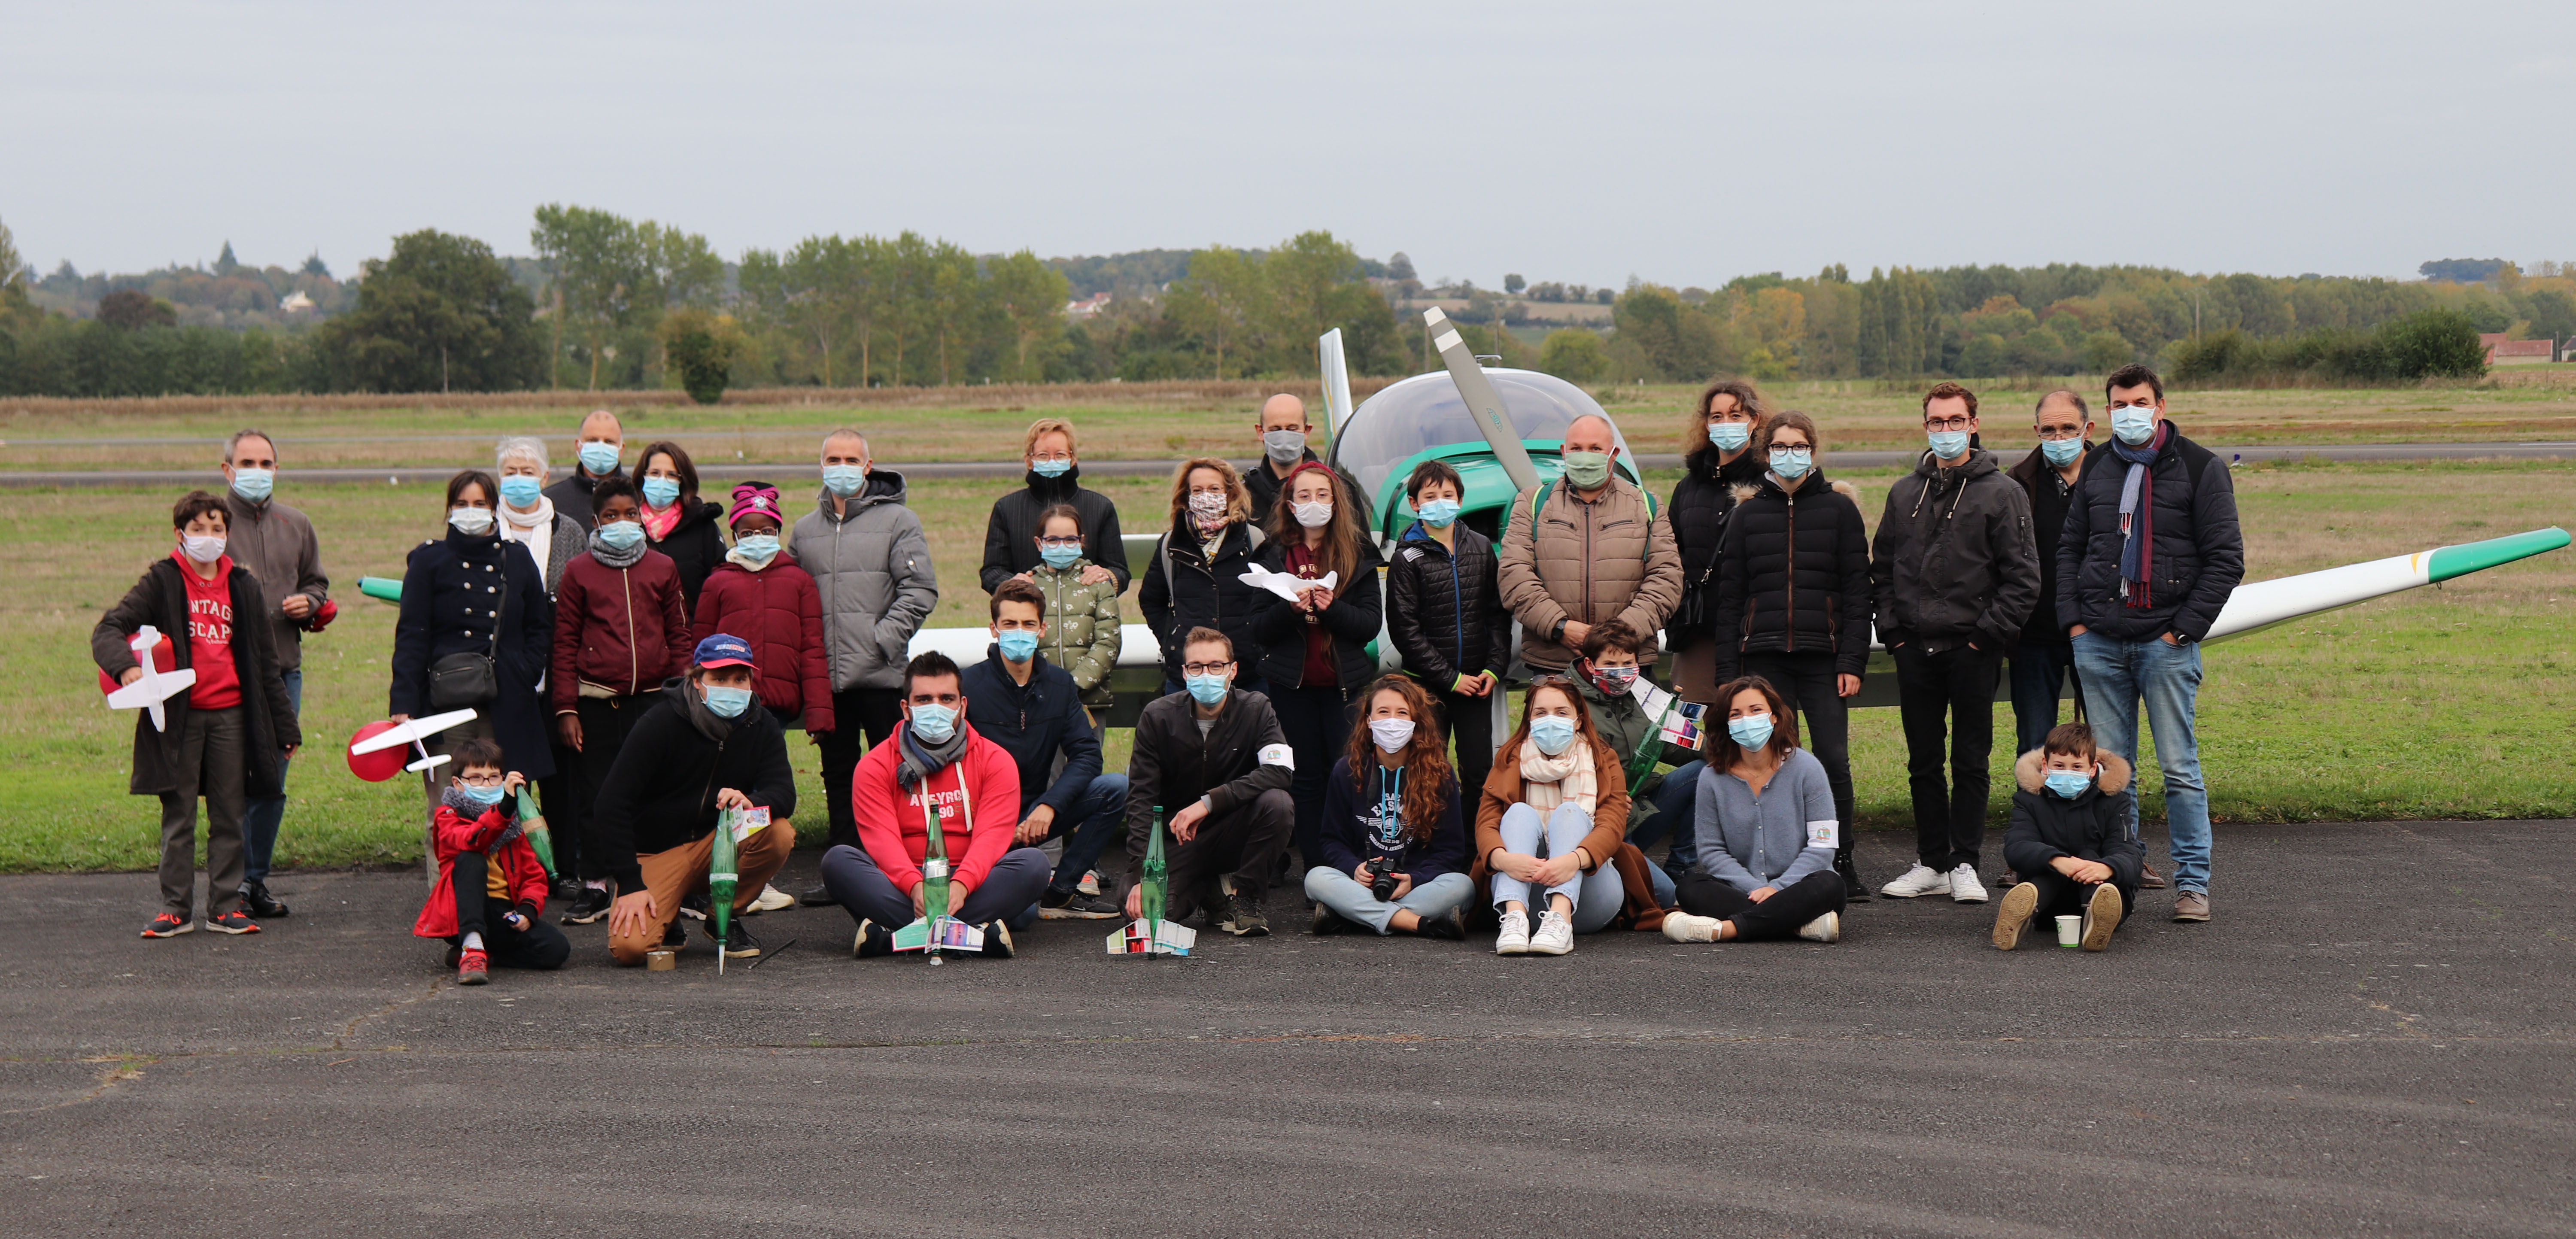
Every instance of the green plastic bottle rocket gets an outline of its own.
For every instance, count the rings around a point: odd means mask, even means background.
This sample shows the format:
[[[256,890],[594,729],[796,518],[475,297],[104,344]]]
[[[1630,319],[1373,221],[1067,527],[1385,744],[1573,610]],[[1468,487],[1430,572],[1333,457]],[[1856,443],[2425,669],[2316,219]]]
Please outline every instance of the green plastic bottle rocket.
[[[1167,895],[1167,868],[1164,850],[1163,806],[1155,805],[1152,812],[1148,846],[1142,868],[1139,906],[1141,915],[1147,922],[1146,950],[1148,959],[1153,957],[1155,945],[1160,939]]]
[[[557,863],[551,847],[550,829],[524,783],[517,791],[517,813],[525,837],[541,865],[550,876],[558,873]]]
[[[717,941],[720,976],[725,970],[727,937],[738,886],[738,852],[733,827],[738,810],[720,813],[712,841],[709,877],[710,922]]]
[[[941,820],[944,816],[944,810],[935,804],[925,803],[926,852],[923,870],[925,879],[923,915],[928,935],[924,950],[933,966],[943,963],[940,952],[943,923],[949,916],[950,867],[945,848]],[[926,802],[930,799],[925,785],[922,796]]]

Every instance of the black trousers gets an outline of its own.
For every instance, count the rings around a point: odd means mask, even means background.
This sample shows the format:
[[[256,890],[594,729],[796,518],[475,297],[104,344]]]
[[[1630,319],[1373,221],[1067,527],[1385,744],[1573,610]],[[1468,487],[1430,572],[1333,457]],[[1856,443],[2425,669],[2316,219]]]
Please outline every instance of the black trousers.
[[[2020,880],[2038,887],[2038,900],[2033,919],[2035,923],[2044,923],[2059,915],[2083,915],[2096,887],[2092,884],[2079,883],[2049,866],[2035,874],[2019,874]],[[2137,889],[2134,884],[2121,884],[2114,882],[2122,897],[2122,919],[2124,922],[2136,905]]]
[[[526,930],[512,929],[502,917],[516,906],[510,901],[488,896],[488,861],[483,853],[462,852],[451,861],[459,933],[449,941],[460,945],[466,932],[480,933],[491,965],[552,971],[561,967],[569,958],[569,941],[561,931],[541,917],[529,917]]]
[[[1934,653],[1923,652],[1919,641],[1911,641],[1894,651],[1898,674],[1901,722],[1908,749],[1908,766],[1920,862],[1939,872],[1977,863],[1984,833],[1989,792],[1994,699],[2002,662],[2000,650],[1975,650],[1964,644]]]
[[[835,729],[818,744],[824,792],[830,823],[829,845],[859,846],[851,798],[854,770],[867,748],[891,737],[900,719],[901,692],[897,689],[858,687],[834,693]]]
[[[1218,876],[1229,875],[1235,891],[1258,905],[1264,900],[1290,838],[1296,810],[1287,791],[1265,791],[1251,803],[1203,819],[1189,844],[1177,844],[1166,838],[1167,913],[1171,919],[1182,919],[1201,909],[1217,914],[1225,911],[1218,889]],[[1139,850],[1144,845],[1131,835],[1130,848]]]
[[[1268,694],[1287,743],[1293,751],[1296,765],[1292,780],[1294,800],[1294,840],[1303,866],[1318,864],[1320,827],[1326,782],[1333,765],[1347,743],[1352,720],[1354,691],[1338,687],[1312,688],[1283,688],[1274,686]]]
[[[1841,855],[1848,855],[1853,834],[1854,790],[1850,772],[1848,710],[1846,700],[1837,693],[1835,655],[1828,651],[1811,652],[1747,652],[1741,656],[1741,673],[1765,678],[1787,698],[1800,722],[1800,742],[1824,765],[1843,841]],[[1716,707],[1718,727],[1724,727],[1724,706]]]
[[[578,783],[575,792],[580,810],[579,831],[582,842],[577,875],[586,880],[607,879],[612,869],[589,843],[592,837],[592,812],[617,758],[635,724],[656,699],[653,693],[611,698],[577,698],[576,709],[582,731],[582,748],[577,755]]]
[[[1739,940],[1791,938],[1802,925],[1828,912],[1842,912],[1846,895],[1842,881],[1830,870],[1810,874],[1758,903],[1726,882],[1697,871],[1686,873],[1677,884],[1677,897],[1683,911],[1694,915],[1734,921]]]
[[[1492,766],[1495,746],[1492,724],[1492,698],[1437,692],[1433,694],[1444,738],[1453,740],[1455,745],[1454,767],[1461,787],[1462,805],[1475,805]],[[1493,691],[1498,694],[1507,690],[1498,684]]]

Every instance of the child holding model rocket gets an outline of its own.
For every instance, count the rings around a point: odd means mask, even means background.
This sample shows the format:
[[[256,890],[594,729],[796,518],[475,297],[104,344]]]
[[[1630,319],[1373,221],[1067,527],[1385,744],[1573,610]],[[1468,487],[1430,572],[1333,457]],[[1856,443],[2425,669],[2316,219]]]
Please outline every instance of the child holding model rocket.
[[[517,793],[528,781],[516,771],[506,771],[504,753],[494,741],[478,737],[462,741],[453,752],[454,770],[434,819],[433,844],[440,869],[437,881],[414,926],[414,936],[446,939],[451,945],[447,965],[456,969],[460,985],[485,984],[489,965],[549,970],[560,968],[570,956],[566,935],[541,919],[550,881],[517,814]]]

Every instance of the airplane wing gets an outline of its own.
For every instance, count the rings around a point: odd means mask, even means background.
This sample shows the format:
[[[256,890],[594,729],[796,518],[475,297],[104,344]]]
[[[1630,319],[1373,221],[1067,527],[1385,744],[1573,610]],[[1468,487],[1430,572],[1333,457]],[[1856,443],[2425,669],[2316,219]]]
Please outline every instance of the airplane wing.
[[[1195,946],[1195,930],[1173,920],[1161,920],[1157,934],[1146,919],[1140,918],[1108,934],[1106,943],[1109,955],[1160,955],[1187,957]]]
[[[409,720],[352,745],[349,750],[352,755],[362,755],[409,744],[477,717],[476,710],[466,709]]]
[[[2555,527],[2451,546],[2237,586],[2202,642],[2208,644],[2257,632],[2274,625],[2453,578],[2567,546],[2571,537],[2565,529]]]
[[[107,694],[106,703],[110,708],[123,709],[141,708],[159,703],[193,686],[196,680],[194,669],[181,668],[172,671],[149,673],[130,684],[122,686]]]
[[[1537,482],[1537,472],[1496,390],[1442,310],[1435,306],[1424,311],[1425,322],[1433,334],[1433,345],[1499,463],[1518,490],[1526,490]]]
[[[1341,329],[1336,326],[1318,338],[1319,366],[1323,396],[1327,411],[1328,431],[1337,440],[1344,425],[1355,411],[1350,392]]]
[[[968,954],[980,953],[984,946],[984,934],[981,929],[955,917],[942,917],[938,919],[937,934],[940,951]],[[893,949],[897,952],[924,952],[932,940],[933,927],[927,917],[913,921],[893,932]]]

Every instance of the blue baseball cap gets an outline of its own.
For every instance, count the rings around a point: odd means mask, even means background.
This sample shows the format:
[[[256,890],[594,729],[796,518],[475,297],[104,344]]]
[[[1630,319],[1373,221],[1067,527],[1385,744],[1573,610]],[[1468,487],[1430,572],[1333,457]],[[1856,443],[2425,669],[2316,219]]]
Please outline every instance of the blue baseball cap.
[[[731,666],[756,666],[753,653],[746,640],[732,635],[720,633],[704,638],[697,644],[694,657],[696,665],[701,668],[713,668]]]

